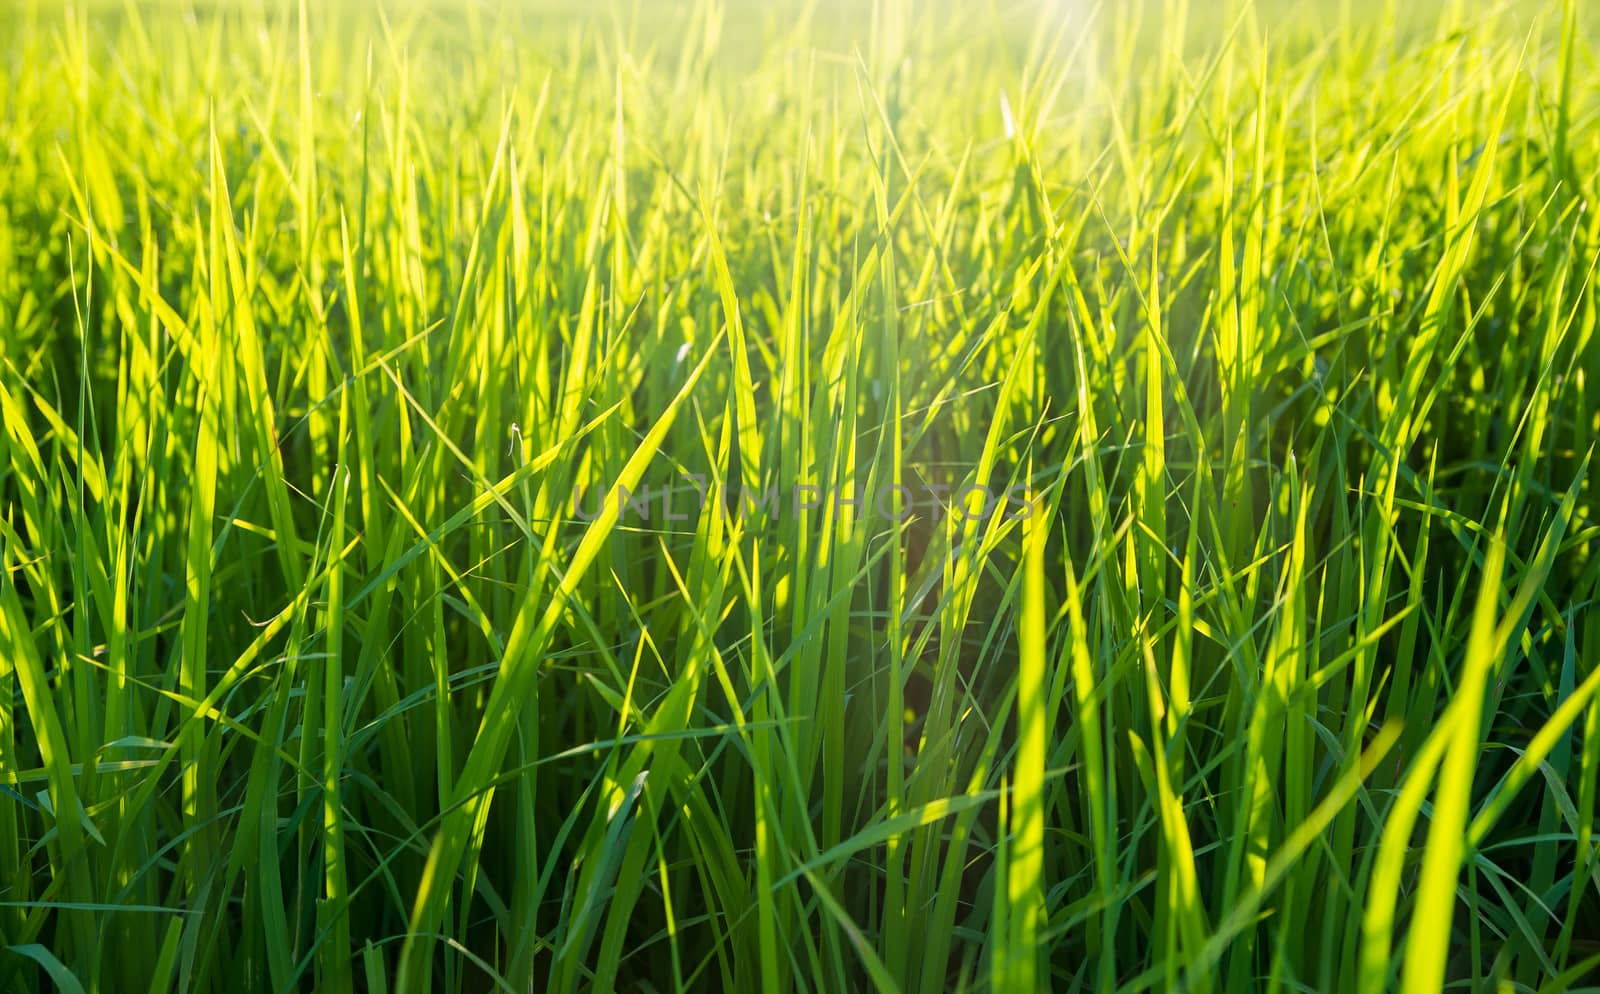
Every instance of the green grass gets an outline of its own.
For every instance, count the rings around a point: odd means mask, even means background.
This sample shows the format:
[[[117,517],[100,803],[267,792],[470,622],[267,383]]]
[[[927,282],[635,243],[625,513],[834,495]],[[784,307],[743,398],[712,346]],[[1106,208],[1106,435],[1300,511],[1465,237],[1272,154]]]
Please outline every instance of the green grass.
[[[1598,22],[1581,0],[1081,4],[1073,0],[420,4],[0,0],[0,990],[23,992],[825,991],[1566,992],[1600,989],[1600,490],[1600,301]]]

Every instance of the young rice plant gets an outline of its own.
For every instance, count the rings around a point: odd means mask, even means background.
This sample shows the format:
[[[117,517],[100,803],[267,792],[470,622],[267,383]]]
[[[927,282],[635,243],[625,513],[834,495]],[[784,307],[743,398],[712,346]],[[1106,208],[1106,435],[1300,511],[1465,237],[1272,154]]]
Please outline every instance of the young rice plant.
[[[1105,0],[665,0],[385,0],[0,0],[0,990],[22,994],[607,992],[1571,992],[1600,990],[1600,333],[1598,12],[1579,0]]]

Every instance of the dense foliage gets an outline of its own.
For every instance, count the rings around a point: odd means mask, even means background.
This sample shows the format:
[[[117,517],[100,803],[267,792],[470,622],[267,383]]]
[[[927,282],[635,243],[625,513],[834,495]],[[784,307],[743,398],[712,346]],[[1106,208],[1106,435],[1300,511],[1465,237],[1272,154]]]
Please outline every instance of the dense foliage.
[[[428,4],[0,0],[0,989],[19,991],[1356,991],[1569,991],[1600,983],[1600,612],[1596,171],[1600,169],[1595,26],[1579,2],[1080,4],[1070,0]]]

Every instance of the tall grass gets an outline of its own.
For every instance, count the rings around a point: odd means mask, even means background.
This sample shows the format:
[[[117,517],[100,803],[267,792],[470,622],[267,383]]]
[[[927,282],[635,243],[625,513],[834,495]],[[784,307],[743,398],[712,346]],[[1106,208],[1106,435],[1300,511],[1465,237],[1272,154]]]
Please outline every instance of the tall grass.
[[[1579,0],[1515,3],[861,2],[489,5],[0,1],[0,990],[27,992],[907,991],[1577,991],[1600,984],[1600,514],[1592,459],[1599,426],[1596,21]]]

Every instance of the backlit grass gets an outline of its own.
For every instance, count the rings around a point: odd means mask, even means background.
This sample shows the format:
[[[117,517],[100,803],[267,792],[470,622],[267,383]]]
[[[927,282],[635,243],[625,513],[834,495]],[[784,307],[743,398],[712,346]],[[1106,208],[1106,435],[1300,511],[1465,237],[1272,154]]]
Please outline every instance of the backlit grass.
[[[941,991],[1576,991],[1600,986],[1600,519],[1593,456],[1600,423],[1597,23],[1583,3],[955,0],[340,3],[0,0],[0,990],[24,992]]]

